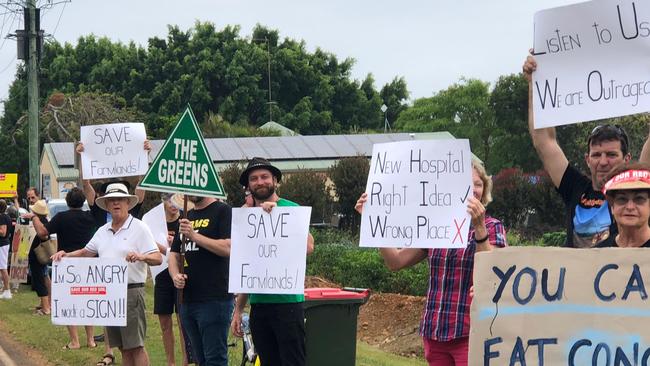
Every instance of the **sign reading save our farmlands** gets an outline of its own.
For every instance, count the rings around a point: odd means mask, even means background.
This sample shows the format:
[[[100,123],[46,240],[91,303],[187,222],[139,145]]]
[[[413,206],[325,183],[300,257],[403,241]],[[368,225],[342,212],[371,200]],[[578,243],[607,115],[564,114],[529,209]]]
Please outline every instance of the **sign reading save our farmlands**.
[[[225,193],[207,149],[197,123],[189,105],[182,115],[170,136],[165,142],[140,184],[141,189],[172,193],[179,192],[197,196],[209,196],[221,198],[225,198]]]
[[[650,250],[643,248],[574,249],[539,247],[512,247],[476,254],[474,269],[474,296],[471,306],[471,316],[469,365],[483,366],[522,365],[548,366],[559,365],[575,366],[618,365],[650,366],[650,299],[648,295],[650,288]]]
[[[538,66],[533,76],[532,95],[534,108],[535,128],[541,128],[645,112],[650,111],[650,16],[650,1],[619,0],[611,1],[594,0],[587,2],[541,11],[535,14],[534,27],[534,53]]]
[[[143,123],[114,123],[109,124],[82,126],[80,130],[80,140],[84,146],[84,150],[81,155],[81,160],[84,179],[95,179],[141,175],[148,169],[148,154],[144,147],[146,136],[145,128]]]

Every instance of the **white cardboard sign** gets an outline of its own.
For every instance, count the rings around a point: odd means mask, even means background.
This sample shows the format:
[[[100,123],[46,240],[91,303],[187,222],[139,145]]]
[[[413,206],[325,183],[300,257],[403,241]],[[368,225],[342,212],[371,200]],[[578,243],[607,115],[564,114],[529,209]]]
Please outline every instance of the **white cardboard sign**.
[[[275,207],[269,214],[260,208],[233,208],[232,213],[231,242],[229,285],[229,293],[290,294],[303,294],[306,265],[306,252],[311,212],[311,207],[297,207]]]
[[[535,16],[534,54],[538,65],[537,70],[533,75],[532,93],[534,106],[535,128],[542,128],[620,116],[650,111],[650,33],[650,2],[623,0],[607,1],[595,0],[588,2],[540,11]]]
[[[64,257],[61,261],[52,263],[52,294],[51,315],[52,323],[58,325],[126,326],[128,269],[126,260],[118,258],[70,258]]]
[[[115,123],[98,125],[82,126],[80,132],[80,140],[84,145],[84,150],[81,155],[81,159],[84,179],[95,179],[144,175],[148,168],[148,155],[144,148],[144,142],[146,138],[144,123]]]
[[[142,220],[149,228],[153,235],[155,242],[161,244],[169,249],[167,238],[168,234],[166,218],[164,208],[164,204],[162,202],[143,215]],[[155,286],[156,276],[166,269],[168,268],[168,257],[167,259],[168,250],[166,254],[162,256],[162,264],[155,266],[149,266],[152,280]]]
[[[374,145],[366,190],[368,199],[363,209],[361,221],[360,246],[365,247],[461,248],[466,248],[470,219],[467,209],[467,200],[472,194],[472,181],[471,154],[468,140],[437,140],[393,142]]]

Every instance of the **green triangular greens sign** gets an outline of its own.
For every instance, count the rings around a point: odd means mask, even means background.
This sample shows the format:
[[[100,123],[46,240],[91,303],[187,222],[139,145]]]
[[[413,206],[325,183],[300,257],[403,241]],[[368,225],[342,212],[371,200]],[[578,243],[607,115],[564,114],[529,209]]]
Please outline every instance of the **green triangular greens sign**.
[[[202,136],[190,107],[188,106],[169,137],[163,145],[139,186],[143,189],[147,190],[172,193],[179,192],[191,195],[225,198],[225,193],[208,152]]]

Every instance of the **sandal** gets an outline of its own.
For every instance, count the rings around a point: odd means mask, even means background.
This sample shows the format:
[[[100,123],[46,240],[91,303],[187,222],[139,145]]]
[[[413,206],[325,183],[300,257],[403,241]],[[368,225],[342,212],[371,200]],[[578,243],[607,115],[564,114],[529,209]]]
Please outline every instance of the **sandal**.
[[[32,314],[39,316],[50,316],[51,314],[48,310],[48,312],[43,311],[42,309],[38,309]]]
[[[80,346],[78,347],[72,347],[69,342],[68,344],[66,344],[63,348],[62,346],[62,350],[77,350],[81,348]]]
[[[96,366],[106,366],[111,365],[114,363],[115,359],[114,360],[114,355],[108,353],[106,354],[105,354],[99,362],[97,362]]]

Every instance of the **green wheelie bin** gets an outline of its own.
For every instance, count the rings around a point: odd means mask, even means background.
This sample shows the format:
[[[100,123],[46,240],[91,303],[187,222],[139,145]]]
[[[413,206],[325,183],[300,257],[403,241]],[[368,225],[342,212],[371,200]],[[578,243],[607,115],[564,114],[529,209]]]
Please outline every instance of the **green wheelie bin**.
[[[306,366],[353,366],[356,362],[356,345],[357,319],[360,306],[366,303],[371,292],[367,289],[335,288],[310,288],[305,290],[305,301],[304,305],[306,338]]]

